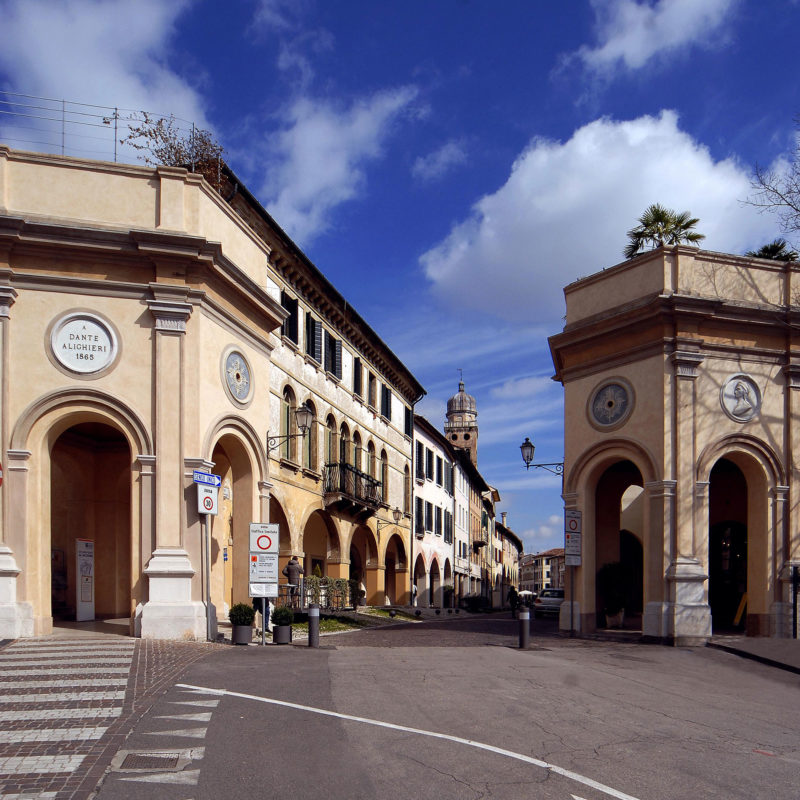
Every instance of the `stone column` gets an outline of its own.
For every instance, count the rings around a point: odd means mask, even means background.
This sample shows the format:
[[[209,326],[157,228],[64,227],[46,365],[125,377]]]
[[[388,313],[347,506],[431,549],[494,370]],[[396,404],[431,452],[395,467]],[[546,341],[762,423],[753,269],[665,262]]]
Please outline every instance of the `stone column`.
[[[771,519],[770,578],[774,577],[774,586],[769,611],[768,630],[760,631],[765,635],[785,638],[791,636],[792,603],[791,592],[791,567],[787,561],[788,529],[788,505],[790,489],[788,486],[776,486],[771,491]]]
[[[703,520],[696,519],[695,495],[697,488],[695,480],[696,458],[696,382],[699,366],[705,358],[698,352],[678,349],[672,356],[675,372],[674,410],[675,432],[675,450],[673,457],[676,481],[675,522],[670,543],[671,562],[665,575],[669,584],[669,618],[666,637],[676,644],[702,644],[711,636],[711,616],[705,593],[705,583],[708,577],[705,567],[697,555],[700,537],[707,538],[708,516],[706,511]]]
[[[141,612],[141,634],[143,638],[206,639],[205,606],[192,598],[192,581],[195,571],[184,547],[184,531],[190,499],[186,490],[184,471],[184,439],[183,422],[185,402],[184,340],[187,322],[192,312],[185,287],[151,284],[153,295],[147,302],[154,321],[153,357],[155,378],[154,393],[154,436],[157,461],[154,484],[155,548],[144,571],[148,578],[148,599]]]
[[[785,522],[780,541],[779,569],[776,579],[780,587],[780,599],[776,602],[773,615],[776,636],[792,636],[791,626],[792,620],[792,593],[791,576],[793,567],[800,567],[800,533],[797,532],[798,522],[794,517],[800,508],[800,471],[796,467],[795,453],[800,451],[800,426],[797,422],[800,418],[800,365],[795,354],[790,353],[789,358],[790,362],[782,368],[785,378],[785,461],[790,484],[788,496],[789,507],[784,509],[784,518]],[[800,637],[800,631],[796,634]]]
[[[0,271],[0,325],[0,461],[3,471],[3,484],[0,488],[0,639],[12,639],[34,635],[32,604],[17,602],[18,578],[21,572],[8,541],[12,522],[17,535],[13,539],[17,548],[25,548],[25,526],[18,527],[18,514],[14,514],[13,521],[9,519],[9,509],[24,512],[26,500],[24,480],[15,488],[16,479],[11,477],[9,443],[9,396],[8,375],[10,310],[17,296],[16,290],[9,285],[12,270],[5,268]],[[13,503],[9,502],[12,492],[14,496]]]
[[[672,554],[669,549],[675,524],[675,509],[676,481],[672,480],[646,482],[644,488],[648,510],[647,525],[644,535],[646,539],[644,543],[644,585],[645,605],[643,615],[643,633],[645,637],[661,640],[668,639],[669,622],[672,606],[669,600],[669,589],[665,580],[665,574],[672,561]]]

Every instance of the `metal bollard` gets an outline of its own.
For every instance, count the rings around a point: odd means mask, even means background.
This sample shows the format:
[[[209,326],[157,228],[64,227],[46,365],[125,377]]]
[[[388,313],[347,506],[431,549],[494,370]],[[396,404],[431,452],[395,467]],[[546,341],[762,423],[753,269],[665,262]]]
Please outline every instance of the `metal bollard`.
[[[319,648],[319,631],[320,619],[319,604],[310,604],[308,608],[308,635],[309,633],[308,646],[310,647]]]
[[[519,612],[519,649],[528,649],[530,638],[530,610],[526,608],[521,608]]]

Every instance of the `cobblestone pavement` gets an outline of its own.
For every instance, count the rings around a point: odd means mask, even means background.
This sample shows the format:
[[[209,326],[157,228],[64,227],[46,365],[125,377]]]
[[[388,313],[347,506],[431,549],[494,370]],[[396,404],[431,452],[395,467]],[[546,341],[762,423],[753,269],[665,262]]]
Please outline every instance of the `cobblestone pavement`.
[[[89,798],[134,725],[166,687],[171,686],[187,666],[219,648],[215,645],[120,638],[43,638],[16,642],[0,649],[0,800],[81,800]]]

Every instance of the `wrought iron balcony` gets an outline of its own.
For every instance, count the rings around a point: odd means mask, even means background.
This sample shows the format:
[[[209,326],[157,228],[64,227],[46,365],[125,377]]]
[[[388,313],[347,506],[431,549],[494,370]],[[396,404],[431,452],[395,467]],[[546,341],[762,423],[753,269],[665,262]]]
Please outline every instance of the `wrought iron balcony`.
[[[381,482],[347,463],[338,462],[325,464],[324,489],[326,506],[335,505],[354,514],[369,517],[382,505]]]

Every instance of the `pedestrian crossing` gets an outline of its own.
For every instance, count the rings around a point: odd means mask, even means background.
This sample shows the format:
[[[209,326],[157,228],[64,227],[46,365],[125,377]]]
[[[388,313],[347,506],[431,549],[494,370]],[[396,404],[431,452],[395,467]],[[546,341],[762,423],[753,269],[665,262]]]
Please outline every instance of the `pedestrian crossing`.
[[[52,788],[51,781],[60,776],[67,778],[81,768],[90,751],[122,712],[136,641],[129,639],[68,639],[45,638],[17,642],[0,651],[0,800],[9,800],[13,797],[45,797]]]

